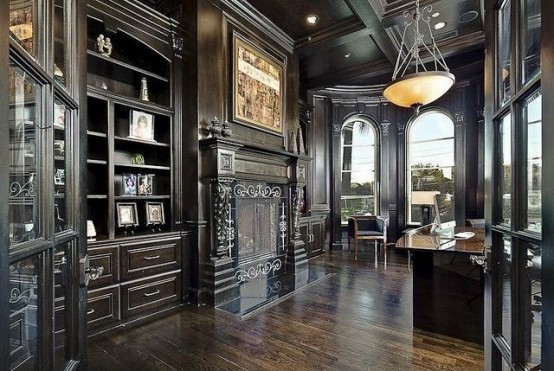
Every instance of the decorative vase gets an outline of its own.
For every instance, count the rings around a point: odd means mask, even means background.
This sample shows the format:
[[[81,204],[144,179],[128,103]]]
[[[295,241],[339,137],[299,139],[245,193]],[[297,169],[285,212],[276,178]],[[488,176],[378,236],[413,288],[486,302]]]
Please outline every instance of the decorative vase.
[[[289,150],[289,152],[296,154],[298,154],[297,138],[296,136],[298,135],[294,131],[290,133]]]
[[[221,132],[223,137],[228,137],[232,136],[232,130],[228,121],[226,120],[225,120],[222,126],[222,130]]]
[[[298,143],[298,153],[303,155],[306,154],[306,153],[303,136],[302,128],[300,126],[298,129],[297,139]]]

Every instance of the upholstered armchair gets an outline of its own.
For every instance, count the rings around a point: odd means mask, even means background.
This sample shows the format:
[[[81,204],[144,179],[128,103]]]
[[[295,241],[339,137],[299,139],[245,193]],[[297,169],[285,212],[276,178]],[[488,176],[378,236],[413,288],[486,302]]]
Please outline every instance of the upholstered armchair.
[[[357,259],[358,245],[358,240],[367,240],[374,241],[376,249],[378,243],[381,242],[386,250],[387,238],[387,228],[388,218],[384,218],[376,215],[355,215],[348,217],[348,248],[350,252],[350,240],[354,238],[355,255],[355,259]]]

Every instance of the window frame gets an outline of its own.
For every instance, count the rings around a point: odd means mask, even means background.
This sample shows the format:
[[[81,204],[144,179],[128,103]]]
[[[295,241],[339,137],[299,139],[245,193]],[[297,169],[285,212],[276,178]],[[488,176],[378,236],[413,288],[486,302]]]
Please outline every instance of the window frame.
[[[373,144],[374,150],[374,166],[373,170],[374,174],[374,206],[373,215],[379,215],[380,209],[380,174],[381,170],[380,155],[380,130],[376,120],[370,117],[363,115],[355,115],[346,119],[341,126],[340,143],[340,173],[341,185],[342,183],[343,175],[345,171],[343,168],[344,148],[343,132],[346,126],[352,124],[352,125],[356,122],[361,122],[368,124],[374,136],[374,140]],[[340,199],[341,203],[341,213],[342,215],[342,204],[344,195],[342,193],[342,186]],[[341,225],[345,225],[348,221],[343,220],[341,215]],[[354,147],[349,144],[349,148]]]
[[[421,222],[413,221],[411,209],[412,207],[411,201],[412,183],[412,169],[410,160],[411,158],[411,150],[412,142],[411,137],[414,124],[425,115],[433,113],[438,113],[443,115],[448,118],[452,126],[452,137],[442,137],[425,141],[427,142],[440,141],[448,139],[452,139],[452,152],[453,164],[450,168],[452,169],[453,185],[453,194],[455,194],[457,186],[456,167],[456,125],[453,116],[445,109],[438,107],[429,107],[420,111],[419,114],[412,116],[408,122],[406,128],[405,147],[406,145],[405,170],[405,174],[406,180],[405,184],[406,188],[405,199],[405,217],[408,225],[421,225]],[[447,168],[439,165],[438,169]]]

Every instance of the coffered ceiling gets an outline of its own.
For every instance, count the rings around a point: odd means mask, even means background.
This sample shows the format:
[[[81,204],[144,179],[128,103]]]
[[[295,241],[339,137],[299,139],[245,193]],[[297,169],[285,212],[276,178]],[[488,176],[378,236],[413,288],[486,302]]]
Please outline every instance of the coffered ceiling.
[[[251,9],[247,14],[260,13],[260,23],[271,22],[287,36],[287,44],[293,43],[294,52],[299,56],[301,80],[302,86],[306,89],[322,88],[340,85],[353,85],[362,86],[386,83],[390,81],[398,53],[405,22],[411,19],[404,16],[405,12],[413,12],[415,8],[415,0],[203,0],[223,3],[234,8]],[[483,58],[484,39],[483,16],[483,0],[420,0],[420,9],[430,6],[432,10],[424,14],[431,19],[431,27],[440,22],[445,22],[444,28],[432,31],[436,42],[451,69],[472,63]],[[185,2],[194,0],[139,0],[156,7],[169,2]],[[318,20],[316,24],[309,24],[306,18],[314,14]],[[407,37],[413,40],[413,35],[408,32]]]
[[[397,57],[405,22],[410,21],[411,13],[405,18],[404,13],[415,9],[415,0],[243,0],[256,9],[294,40],[294,51],[299,57],[302,84],[306,89],[342,85],[368,85],[389,82]],[[424,14],[431,19],[431,26],[445,21],[444,28],[432,31],[437,43],[448,64],[458,64],[462,54],[466,64],[482,57],[482,53],[475,51],[483,48],[484,42],[482,0],[421,0],[420,9],[431,6],[431,11]],[[309,24],[306,19],[310,15],[315,15],[318,19],[317,24]],[[408,40],[412,40],[414,35],[407,33]]]

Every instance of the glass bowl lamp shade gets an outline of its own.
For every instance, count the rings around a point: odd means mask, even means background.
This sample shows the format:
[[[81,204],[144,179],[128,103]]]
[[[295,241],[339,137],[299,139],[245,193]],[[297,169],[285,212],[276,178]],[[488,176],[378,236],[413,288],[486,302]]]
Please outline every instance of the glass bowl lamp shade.
[[[429,104],[444,95],[452,86],[455,82],[455,77],[449,70],[440,51],[437,46],[431,30],[430,21],[432,8],[429,4],[420,11],[419,0],[415,0],[415,13],[404,12],[403,16],[410,21],[404,21],[404,28],[392,80],[385,88],[383,92],[384,97],[394,104],[403,107],[414,107],[417,113],[422,105]],[[421,55],[424,51],[430,59],[429,68],[424,64]],[[429,43],[424,43],[425,35],[421,32],[427,30]],[[413,42],[409,46],[406,41],[413,37]],[[405,72],[415,70],[412,74]],[[407,36],[409,31],[411,32],[411,36]],[[421,22],[424,27],[419,27]]]
[[[386,86],[383,92],[384,97],[394,104],[403,107],[411,107],[416,108],[420,106],[428,104],[439,98],[447,92],[455,82],[455,78],[453,74],[443,71],[426,71],[406,75],[391,82]]]

